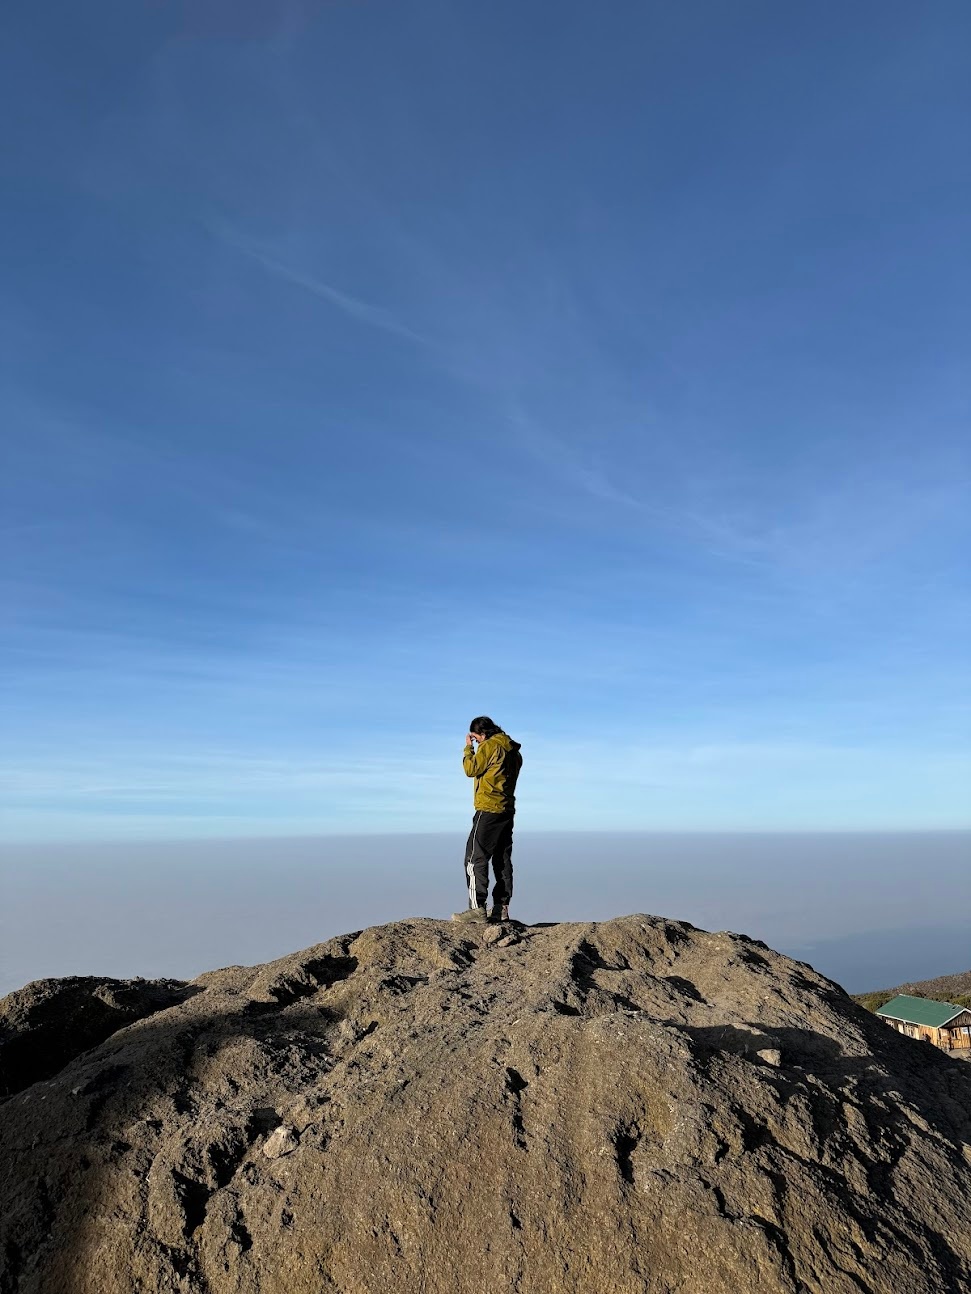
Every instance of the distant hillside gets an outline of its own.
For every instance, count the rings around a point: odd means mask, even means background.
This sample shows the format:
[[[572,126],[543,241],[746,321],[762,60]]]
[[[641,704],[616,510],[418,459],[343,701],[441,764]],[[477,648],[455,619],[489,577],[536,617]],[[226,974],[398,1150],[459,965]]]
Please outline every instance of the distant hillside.
[[[900,993],[925,997],[933,1000],[948,1001],[960,1006],[971,1006],[971,970],[922,981],[905,983],[891,989],[875,991],[854,995],[854,1000],[874,1012]]]

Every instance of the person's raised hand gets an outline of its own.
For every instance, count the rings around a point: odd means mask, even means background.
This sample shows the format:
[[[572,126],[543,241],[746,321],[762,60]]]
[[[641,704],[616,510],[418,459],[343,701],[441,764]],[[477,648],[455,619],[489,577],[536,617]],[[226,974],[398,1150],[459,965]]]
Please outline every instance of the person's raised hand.
[[[476,739],[474,734],[468,734],[466,738],[466,745],[474,745]]]

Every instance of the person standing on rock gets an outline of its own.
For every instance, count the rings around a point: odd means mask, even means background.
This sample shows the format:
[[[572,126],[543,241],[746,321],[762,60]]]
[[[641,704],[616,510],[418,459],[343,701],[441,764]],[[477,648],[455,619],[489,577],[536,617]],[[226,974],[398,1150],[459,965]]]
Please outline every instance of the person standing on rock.
[[[463,767],[467,777],[474,778],[473,821],[465,852],[465,870],[468,893],[468,908],[453,915],[453,920],[463,922],[486,921],[499,922],[508,920],[513,880],[512,854],[516,783],[522,766],[521,745],[512,739],[487,716],[478,716],[471,722],[463,757]],[[492,910],[487,912],[490,859],[495,877]]]

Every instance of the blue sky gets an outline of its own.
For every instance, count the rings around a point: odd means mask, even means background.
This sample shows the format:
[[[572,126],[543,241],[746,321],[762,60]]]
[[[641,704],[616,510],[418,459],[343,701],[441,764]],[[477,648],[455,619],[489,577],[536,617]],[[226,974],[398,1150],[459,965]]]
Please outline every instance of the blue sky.
[[[536,829],[722,830],[948,828],[969,824],[969,198],[971,12],[965,3],[824,5],[333,2],[15,3],[5,7],[0,55],[6,189],[0,244],[3,832],[8,841],[445,830],[462,823],[470,793],[457,761],[469,717],[488,712],[525,744],[520,823]]]

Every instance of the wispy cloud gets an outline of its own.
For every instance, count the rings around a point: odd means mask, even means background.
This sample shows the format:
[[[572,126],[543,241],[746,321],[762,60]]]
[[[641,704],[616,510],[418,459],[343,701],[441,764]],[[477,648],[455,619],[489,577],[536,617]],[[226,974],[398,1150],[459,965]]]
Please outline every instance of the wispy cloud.
[[[682,829],[688,824],[703,830],[843,829],[967,826],[967,815],[955,811],[957,791],[971,772],[965,752],[927,750],[917,772],[908,754],[871,745],[740,742],[659,744],[582,739],[563,745],[523,732],[527,756],[520,816],[527,831],[588,828],[611,830]],[[119,746],[78,759],[25,760],[0,768],[5,804],[6,838],[46,838],[63,815],[75,837],[151,833],[172,837],[234,823],[250,831],[261,821],[266,832],[366,831],[397,824],[416,830],[460,829],[469,811],[469,790],[454,749],[444,752],[440,739],[415,733],[406,765],[393,753],[373,755],[356,749],[329,756],[310,750],[162,752],[138,746]]]
[[[542,427],[518,408],[514,408],[509,416],[517,444],[553,478],[557,478],[584,494],[603,502],[641,510],[643,505],[630,494],[614,485],[600,465],[590,460],[580,449]]]
[[[282,259],[273,251],[227,226],[210,221],[206,223],[210,232],[224,244],[263,267],[267,272],[312,294],[353,319],[368,326],[422,345],[431,344],[428,338],[401,321],[389,309],[365,301]]]
[[[528,413],[523,402],[511,402],[507,416],[517,444],[548,476],[576,494],[620,510],[620,516],[640,517],[655,530],[678,536],[715,559],[776,575],[793,587],[827,581],[830,593],[937,530],[957,524],[966,516],[971,485],[965,464],[947,455],[910,466],[890,458],[876,466],[844,468],[793,492],[781,481],[773,491],[764,491],[765,481],[753,467],[733,486],[705,463],[668,462],[645,492],[628,460],[632,431],[610,426],[609,401],[605,406],[606,432],[598,436],[596,423],[583,439],[550,428],[548,417]]]
[[[612,457],[609,441],[603,441],[603,448],[586,449],[567,438],[554,433],[516,407],[509,413],[509,421],[515,429],[515,443],[554,480],[595,502],[621,508],[630,516],[637,516],[657,530],[679,536],[714,557],[737,564],[761,568],[771,566],[771,553],[748,533],[716,514],[708,515],[688,508],[659,503],[618,485],[606,461]],[[674,498],[686,492],[684,482],[667,477],[655,487]]]

